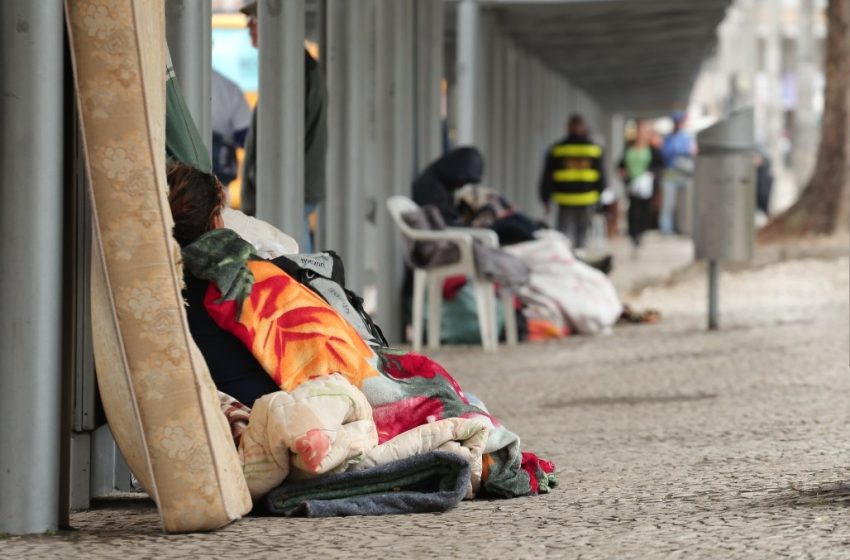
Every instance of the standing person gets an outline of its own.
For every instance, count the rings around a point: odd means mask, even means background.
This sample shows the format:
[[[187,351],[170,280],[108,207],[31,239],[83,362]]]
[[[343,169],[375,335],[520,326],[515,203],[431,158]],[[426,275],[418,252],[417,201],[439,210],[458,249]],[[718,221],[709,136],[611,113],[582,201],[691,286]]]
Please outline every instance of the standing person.
[[[774,179],[771,166],[771,161],[766,152],[762,148],[758,147],[753,152],[753,161],[756,171],[756,209],[764,215],[760,218],[763,222],[769,217],[769,213],[770,200]]]
[[[226,186],[238,176],[238,163],[236,155],[237,148],[243,147],[252,122],[251,112],[243,92],[237,84],[213,69],[212,75],[211,102],[211,121],[213,136],[213,146],[212,153],[214,175]]]
[[[619,170],[626,187],[626,192],[629,197],[628,220],[628,231],[633,244],[634,256],[636,256],[640,246],[642,234],[650,227],[652,198],[655,191],[659,173],[663,167],[663,161],[660,151],[652,145],[652,138],[653,132],[649,121],[637,121],[637,131],[635,139],[627,148],[619,165]]]
[[[685,131],[686,115],[680,111],[676,111],[671,115],[674,125],[674,131],[664,138],[662,149],[664,168],[662,179],[662,198],[659,222],[659,228],[662,234],[669,235],[674,234],[674,221],[676,202],[679,191],[688,186],[694,169],[694,157],[696,153],[695,143],[691,135]]]
[[[327,135],[326,112],[327,96],[321,70],[317,62],[305,48],[305,106],[304,207],[304,235],[300,250],[304,253],[313,252],[312,233],[309,226],[309,218],[316,210],[325,197],[325,161],[327,149]],[[255,107],[251,128],[246,145],[242,187],[242,208],[244,213],[252,216],[256,214],[256,151],[257,133],[256,118],[257,112]],[[248,17],[248,27],[252,44],[257,49],[258,41],[257,2],[252,2],[240,10]]]
[[[568,121],[567,136],[548,149],[539,185],[540,196],[548,215],[553,202],[556,207],[557,215],[557,228],[569,238],[574,248],[583,249],[594,210],[600,199],[600,194],[606,187],[603,164],[603,149],[591,141],[588,128],[583,118],[577,114],[573,114]]]

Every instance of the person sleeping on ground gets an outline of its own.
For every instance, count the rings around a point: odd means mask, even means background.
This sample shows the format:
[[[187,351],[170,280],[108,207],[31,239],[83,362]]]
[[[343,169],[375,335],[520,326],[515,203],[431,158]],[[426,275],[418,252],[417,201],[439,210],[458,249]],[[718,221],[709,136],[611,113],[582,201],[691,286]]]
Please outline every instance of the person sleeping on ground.
[[[473,474],[469,496],[479,492],[494,496],[511,497],[545,492],[555,485],[554,465],[520,449],[519,438],[489,414],[481,401],[464,391],[440,365],[425,356],[393,349],[380,342],[364,336],[331,304],[276,263],[259,257],[254,246],[224,227],[220,215],[224,199],[222,185],[212,176],[181,164],[168,171],[169,197],[175,224],[173,234],[181,247],[189,327],[219,389],[252,408],[246,434],[239,443],[246,478],[255,498],[279,484],[293,466],[305,477],[365,468],[435,450],[452,452],[469,460]],[[283,437],[280,443],[267,441],[276,430],[290,431],[297,425],[305,427]],[[251,486],[259,468],[264,480]],[[276,453],[280,447],[287,447],[282,456]]]
[[[212,378],[218,389],[251,408],[260,396],[279,390],[249,350],[240,340],[217,325],[204,307],[204,297],[210,283],[195,276],[184,267],[184,288],[183,293],[190,332],[206,361]],[[188,166],[176,165],[169,170],[167,177],[169,188],[169,201],[175,223],[173,235],[182,249],[206,232],[223,226],[222,213],[225,203],[224,189],[216,177]]]

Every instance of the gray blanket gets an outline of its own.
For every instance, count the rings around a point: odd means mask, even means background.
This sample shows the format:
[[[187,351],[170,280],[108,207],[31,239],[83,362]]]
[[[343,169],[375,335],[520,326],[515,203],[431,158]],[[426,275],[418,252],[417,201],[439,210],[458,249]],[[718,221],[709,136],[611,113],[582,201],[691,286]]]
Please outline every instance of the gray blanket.
[[[470,470],[468,462],[454,454],[442,452],[431,452],[361,471],[355,471],[321,477],[305,481],[285,482],[266,496],[265,505],[270,513],[285,516],[324,517],[358,515],[378,515],[429,512],[443,512],[454,506],[464,498],[470,479]]]

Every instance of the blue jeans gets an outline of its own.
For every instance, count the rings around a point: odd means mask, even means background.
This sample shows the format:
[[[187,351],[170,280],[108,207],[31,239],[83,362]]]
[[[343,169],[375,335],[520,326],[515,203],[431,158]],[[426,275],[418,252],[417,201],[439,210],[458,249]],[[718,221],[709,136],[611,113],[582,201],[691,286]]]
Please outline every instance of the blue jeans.
[[[664,234],[671,234],[675,233],[675,222],[676,200],[680,191],[684,189],[687,185],[688,178],[677,172],[666,170],[662,178],[662,201],[659,218],[659,229]]]
[[[311,229],[310,231],[309,217],[317,208],[319,204],[304,204],[304,232],[301,245],[300,246],[300,253],[312,253],[314,250],[312,234]]]

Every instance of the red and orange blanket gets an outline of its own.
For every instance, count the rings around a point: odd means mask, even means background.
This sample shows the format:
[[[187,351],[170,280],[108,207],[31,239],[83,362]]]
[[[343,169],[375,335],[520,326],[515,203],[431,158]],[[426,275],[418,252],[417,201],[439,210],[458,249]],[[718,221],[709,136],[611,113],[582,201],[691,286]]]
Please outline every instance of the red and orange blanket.
[[[372,407],[380,444],[420,426],[446,418],[477,418],[491,426],[484,450],[481,489],[486,494],[507,497],[521,496],[547,492],[557,484],[553,464],[521,450],[519,438],[499,423],[474,396],[463,392],[457,382],[437,363],[425,356],[367,344],[353,327],[325,300],[272,263],[256,256],[253,247],[229,229],[219,229],[208,233],[183,250],[184,264],[192,275],[210,282],[205,299],[206,309],[217,324],[240,339],[282,390],[292,392],[305,381],[338,373],[363,393]]]

